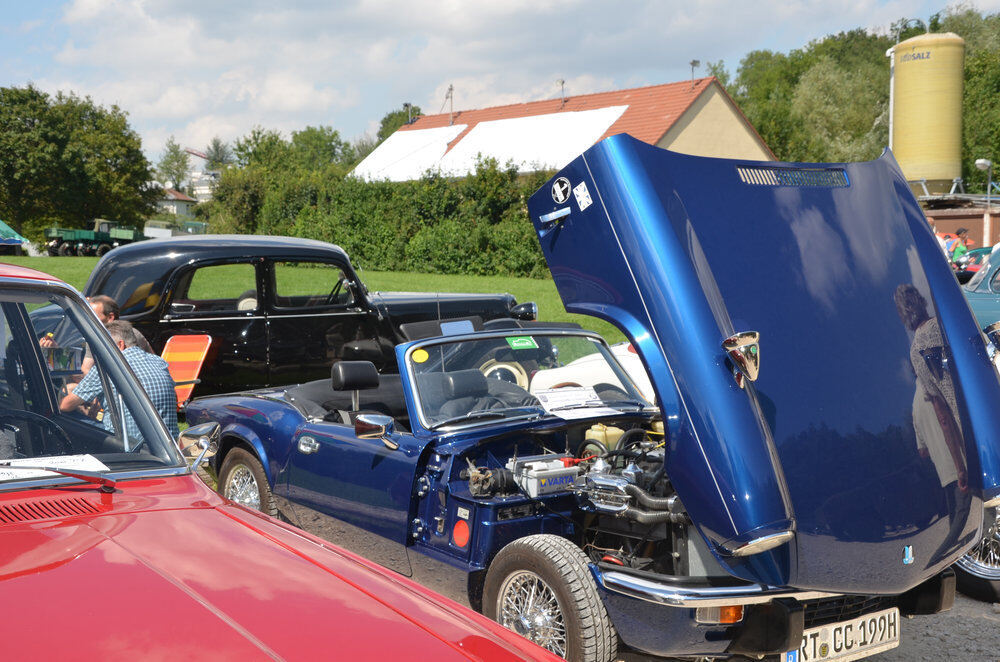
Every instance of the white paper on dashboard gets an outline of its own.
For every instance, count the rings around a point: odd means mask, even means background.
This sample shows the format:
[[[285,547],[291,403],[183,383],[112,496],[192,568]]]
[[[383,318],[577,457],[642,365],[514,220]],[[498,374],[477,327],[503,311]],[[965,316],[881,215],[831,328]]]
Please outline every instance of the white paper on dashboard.
[[[564,387],[551,389],[541,389],[533,393],[545,410],[549,413],[565,420],[570,420],[600,416],[609,416],[619,414],[619,411],[609,407],[593,406],[602,402],[593,387]]]
[[[35,458],[25,458],[3,462],[12,466],[49,466],[60,469],[105,472],[109,470],[107,466],[93,456],[88,454],[60,456],[51,456]],[[41,477],[58,476],[58,474],[41,470],[14,470],[0,465],[0,481],[25,479]]]

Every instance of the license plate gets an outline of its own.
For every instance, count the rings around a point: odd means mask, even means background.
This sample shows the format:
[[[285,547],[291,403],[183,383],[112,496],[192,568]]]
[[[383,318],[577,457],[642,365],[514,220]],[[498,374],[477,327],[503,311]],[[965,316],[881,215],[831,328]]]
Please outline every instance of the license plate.
[[[806,662],[836,660],[843,662],[860,659],[897,647],[900,641],[899,620],[899,612],[897,608],[890,608],[850,620],[809,629],[804,631],[800,649],[783,653],[781,662]]]

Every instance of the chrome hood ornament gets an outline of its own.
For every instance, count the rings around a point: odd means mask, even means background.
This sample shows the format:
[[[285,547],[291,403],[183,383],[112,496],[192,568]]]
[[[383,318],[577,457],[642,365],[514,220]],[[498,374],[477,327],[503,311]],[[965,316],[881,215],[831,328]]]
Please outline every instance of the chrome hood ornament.
[[[723,341],[722,345],[735,366],[734,375],[737,385],[741,388],[745,388],[745,380],[755,381],[759,373],[760,354],[759,347],[759,333],[754,331],[748,331],[735,334]]]

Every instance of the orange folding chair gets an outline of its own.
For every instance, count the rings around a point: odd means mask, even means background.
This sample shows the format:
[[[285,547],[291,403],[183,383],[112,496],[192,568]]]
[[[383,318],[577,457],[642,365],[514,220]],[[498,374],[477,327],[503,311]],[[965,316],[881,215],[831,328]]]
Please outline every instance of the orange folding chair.
[[[178,409],[182,408],[190,398],[195,385],[200,383],[199,374],[212,342],[211,335],[176,335],[169,338],[163,349],[161,356],[168,364],[168,369],[175,383],[175,390],[177,399]]]

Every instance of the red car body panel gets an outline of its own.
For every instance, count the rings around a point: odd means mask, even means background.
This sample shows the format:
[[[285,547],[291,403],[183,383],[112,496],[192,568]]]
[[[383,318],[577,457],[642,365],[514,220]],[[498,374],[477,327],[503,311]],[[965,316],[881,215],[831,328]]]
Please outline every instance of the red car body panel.
[[[92,485],[40,489],[0,494],[0,589],[4,598],[4,658],[9,659],[176,659],[210,657],[217,659],[497,660],[557,658],[489,620],[344,551],[223,500],[193,475],[121,481],[115,494],[102,494]]]
[[[22,278],[45,281],[62,282],[56,278],[43,272],[34,269],[10,264],[0,263],[0,277],[7,278]]]

